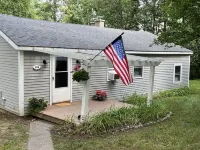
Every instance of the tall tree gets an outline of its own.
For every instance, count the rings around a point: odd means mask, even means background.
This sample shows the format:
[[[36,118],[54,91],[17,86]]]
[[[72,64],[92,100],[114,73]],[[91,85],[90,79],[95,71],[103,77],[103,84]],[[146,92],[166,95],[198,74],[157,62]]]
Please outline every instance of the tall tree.
[[[174,43],[178,45],[180,45],[193,50],[194,53],[191,58],[191,77],[194,78],[200,78],[200,26],[200,4],[199,0],[183,0],[185,1],[180,0],[176,0],[174,1],[170,0],[166,0],[166,4],[164,7],[164,12],[168,18],[168,22],[166,30],[159,36],[159,41],[162,43],[166,43],[164,42],[170,43]]]
[[[102,0],[96,0],[96,6],[97,14],[104,17],[105,20],[108,27],[119,28],[123,29],[138,30],[139,28],[138,16],[139,8],[139,1],[137,0],[112,0],[108,1]]]
[[[140,16],[140,20],[141,28],[146,31],[156,34],[158,34],[162,32],[164,30],[166,30],[166,26],[167,20],[164,13],[163,12],[163,7],[165,4],[165,0],[141,0]]]
[[[37,18],[43,20],[47,20],[52,21],[59,22],[61,17],[62,12],[61,11],[61,7],[63,7],[65,5],[64,0],[47,0],[44,2],[45,1],[35,0],[34,3],[36,11]]]
[[[92,16],[92,8],[94,8],[95,4],[95,0],[65,0],[65,4],[67,4],[61,8],[63,9],[61,9],[63,13],[62,14],[62,22],[74,23],[81,24],[89,24],[91,20]]]
[[[65,22],[75,23],[84,24],[88,24],[91,22],[92,16],[92,9],[96,10],[96,12],[98,16],[102,16],[105,21],[107,22],[105,22],[108,27],[125,29],[129,29],[138,30],[139,28],[138,16],[139,6],[139,1],[137,0],[112,0],[108,1],[102,0],[66,0],[64,1],[68,4],[64,7],[63,6],[64,13],[62,17],[62,21]]]
[[[16,16],[22,17],[33,18],[34,18],[34,14],[32,10],[31,9],[31,0],[0,0],[0,13],[5,14]]]
[[[189,42],[196,42],[198,43],[200,39],[200,24],[199,26],[200,20],[200,4],[199,0],[184,0],[186,1],[178,0],[175,1],[167,0],[166,4],[164,7],[164,11],[166,15],[168,18],[168,25],[166,31],[161,34],[159,40],[165,42],[172,42],[179,45],[186,46],[191,43]]]

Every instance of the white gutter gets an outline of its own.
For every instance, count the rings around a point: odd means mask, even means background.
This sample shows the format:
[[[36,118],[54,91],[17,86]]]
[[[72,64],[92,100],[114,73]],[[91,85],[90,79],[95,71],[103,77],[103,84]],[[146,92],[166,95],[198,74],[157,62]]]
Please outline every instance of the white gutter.
[[[126,51],[127,54],[193,54],[193,52],[158,52],[160,51],[156,52],[147,52],[143,51],[145,52],[137,51]]]

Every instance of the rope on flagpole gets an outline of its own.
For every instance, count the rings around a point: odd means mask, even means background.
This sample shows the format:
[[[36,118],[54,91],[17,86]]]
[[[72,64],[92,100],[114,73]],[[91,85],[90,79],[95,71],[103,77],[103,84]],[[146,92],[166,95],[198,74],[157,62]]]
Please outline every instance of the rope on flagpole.
[[[105,50],[104,48],[103,50],[102,50],[91,59],[89,63],[93,61],[97,56]],[[124,33],[123,31],[116,39],[123,35]],[[115,40],[114,39],[114,41],[115,41]],[[112,43],[112,42],[111,41],[111,43]]]

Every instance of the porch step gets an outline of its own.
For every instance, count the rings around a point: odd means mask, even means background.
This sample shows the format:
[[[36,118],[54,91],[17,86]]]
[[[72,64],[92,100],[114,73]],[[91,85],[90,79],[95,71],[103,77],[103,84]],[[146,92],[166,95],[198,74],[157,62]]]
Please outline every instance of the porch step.
[[[66,122],[64,120],[51,116],[41,113],[33,113],[35,114],[31,114],[34,116],[41,119],[51,122],[57,124],[63,124]]]

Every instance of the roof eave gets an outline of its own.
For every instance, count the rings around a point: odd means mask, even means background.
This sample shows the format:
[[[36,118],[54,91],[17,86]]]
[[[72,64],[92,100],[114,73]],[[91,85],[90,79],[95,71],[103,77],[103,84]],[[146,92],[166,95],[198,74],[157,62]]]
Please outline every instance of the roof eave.
[[[192,51],[190,52],[183,51],[179,52],[171,52],[173,51],[169,52],[153,51],[154,52],[146,51],[126,51],[127,54],[169,54],[173,55],[174,53],[174,55],[179,54],[185,54],[190,55],[194,53]],[[42,49],[56,49],[54,50],[59,49],[71,51],[101,51],[99,50],[94,50],[78,49],[72,49],[60,48],[56,48],[40,47],[18,47],[18,50],[33,51],[34,51],[35,48]]]
[[[60,49],[64,50],[81,51],[79,50],[84,51],[99,51],[97,50],[93,50],[77,49],[73,49],[59,48],[55,48],[41,47],[37,47],[23,46],[19,46],[13,41],[3,32],[0,29],[0,36],[10,44],[14,49],[19,50],[30,51],[34,51],[34,48],[45,49]],[[191,52],[183,52],[185,51],[181,52],[163,52],[159,51],[161,52],[153,51],[155,52],[145,51],[126,51],[127,54],[175,54],[173,55],[178,54],[185,54],[189,55],[193,54],[192,50]]]
[[[194,53],[191,51],[179,51],[181,52],[176,51],[172,52],[174,51],[168,51],[170,52],[162,51],[164,52],[160,51],[150,51],[152,52],[148,51],[126,51],[127,54],[175,54],[173,55],[180,54],[185,54],[190,55]]]
[[[1,29],[0,32],[0,36],[11,45],[14,49],[18,50],[19,49],[18,45],[13,42],[15,41],[12,41]]]

